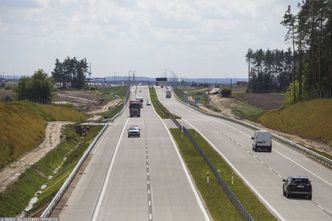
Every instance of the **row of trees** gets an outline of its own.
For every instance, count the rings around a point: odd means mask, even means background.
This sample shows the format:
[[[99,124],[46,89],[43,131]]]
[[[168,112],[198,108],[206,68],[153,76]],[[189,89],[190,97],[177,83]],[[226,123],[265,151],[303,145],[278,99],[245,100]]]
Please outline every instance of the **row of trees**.
[[[292,94],[294,103],[301,100],[319,97],[332,97],[332,0],[302,0],[298,5],[298,13],[294,14],[290,5],[283,17],[281,24],[287,28],[287,32],[285,40],[292,42],[292,52],[289,50],[285,52],[276,50],[272,51],[268,51],[258,50],[254,52],[249,48],[246,58],[248,65],[248,71],[250,83],[250,89],[257,92],[278,90],[283,91],[287,88],[287,85],[291,82],[292,91],[288,92]]]
[[[62,62],[60,62],[57,58],[55,62],[55,67],[52,73],[52,74],[54,81],[60,85],[60,87],[70,88],[81,89],[85,85],[86,75],[89,74],[88,69],[88,64],[86,58],[85,58],[81,60],[77,60],[76,57],[72,58],[68,57]]]
[[[293,66],[293,55],[290,49],[286,51],[276,49],[274,50],[265,50],[261,49],[254,51],[252,49],[248,49],[246,56],[247,64],[248,62],[249,84],[249,89],[254,92],[286,91],[288,87],[291,80],[290,76],[292,72]]]
[[[299,12],[294,15],[290,5],[285,14],[281,23],[288,29],[286,39],[292,42],[295,55],[294,62],[294,85],[298,85],[298,89],[294,88],[294,102],[304,99],[314,97],[324,97],[332,95],[332,0],[303,0],[298,6]]]

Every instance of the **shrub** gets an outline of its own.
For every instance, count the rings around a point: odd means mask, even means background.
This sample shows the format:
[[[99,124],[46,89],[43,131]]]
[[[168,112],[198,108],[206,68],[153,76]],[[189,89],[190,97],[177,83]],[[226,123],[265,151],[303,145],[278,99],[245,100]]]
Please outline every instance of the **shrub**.
[[[225,87],[221,89],[221,95],[224,97],[231,97],[232,91],[233,90],[229,87]]]

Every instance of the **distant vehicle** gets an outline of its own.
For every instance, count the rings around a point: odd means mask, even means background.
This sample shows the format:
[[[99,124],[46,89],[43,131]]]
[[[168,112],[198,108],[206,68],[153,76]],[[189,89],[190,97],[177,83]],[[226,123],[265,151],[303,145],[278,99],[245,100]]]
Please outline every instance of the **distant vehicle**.
[[[143,97],[141,97],[137,96],[136,99],[137,100],[140,102],[140,107],[143,108],[143,101],[144,103]]]
[[[162,88],[165,86],[161,85],[159,86]]]
[[[272,150],[272,136],[271,132],[264,130],[257,130],[252,138],[251,138],[253,142],[252,143],[252,147],[253,151],[266,150],[264,151],[271,152]]]
[[[312,187],[311,182],[308,177],[302,176],[289,176],[287,179],[283,179],[283,195],[287,197],[288,198],[292,195],[303,195],[307,197],[307,198],[311,200],[312,198]]]
[[[132,125],[127,131],[128,131],[128,137],[140,137],[140,133],[141,129],[138,129],[140,128],[136,125]]]
[[[151,104],[149,100],[147,100],[146,104],[147,106],[151,106]]]
[[[140,87],[142,84],[142,82],[140,82],[139,85]]]
[[[129,109],[130,117],[134,117],[135,116],[140,117],[140,114],[141,102],[137,100],[133,100],[129,102]]]
[[[171,98],[171,92],[172,91],[168,90],[166,92],[166,98]]]

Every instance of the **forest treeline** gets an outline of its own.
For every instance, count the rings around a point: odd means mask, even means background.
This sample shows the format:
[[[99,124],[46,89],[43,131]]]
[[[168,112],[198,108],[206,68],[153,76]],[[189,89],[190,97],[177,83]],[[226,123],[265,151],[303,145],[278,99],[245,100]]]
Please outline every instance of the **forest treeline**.
[[[52,73],[52,76],[55,82],[59,84],[60,87],[69,88],[81,89],[85,85],[86,75],[89,74],[88,69],[89,68],[88,64],[87,59],[77,60],[76,56],[72,58],[69,57],[65,58],[63,62],[60,62],[57,58],[55,62],[55,67]]]
[[[293,97],[293,102],[318,97],[332,97],[332,0],[302,0],[298,5],[297,14],[293,13],[293,9],[289,6],[285,13],[281,22],[287,29],[285,40],[290,41],[292,45],[292,50],[283,51],[277,50],[255,50],[249,49],[246,55],[246,59],[248,63],[249,89],[254,92],[280,91],[284,91],[288,88]]]

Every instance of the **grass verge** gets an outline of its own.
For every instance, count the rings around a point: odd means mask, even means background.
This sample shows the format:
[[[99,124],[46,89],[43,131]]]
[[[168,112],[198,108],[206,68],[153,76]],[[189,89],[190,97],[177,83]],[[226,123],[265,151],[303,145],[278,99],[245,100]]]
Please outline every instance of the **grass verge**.
[[[161,104],[159,100],[154,87],[149,87],[150,97],[152,103],[154,107],[154,108],[159,115],[162,119],[167,119],[171,118],[171,116],[176,119],[180,119],[180,117],[175,115],[170,112],[169,112],[167,108]]]
[[[51,201],[52,197],[54,196],[70,173],[75,166],[86,149],[100,130],[102,126],[95,126],[91,127],[86,134],[81,134],[76,126],[65,126],[65,140],[59,144],[56,148],[47,153],[44,157],[28,169],[20,176],[16,182],[11,185],[4,191],[0,193],[0,217],[9,217],[16,216],[21,213],[28,204],[31,198],[34,197],[35,192],[39,190],[43,184],[47,184],[47,186],[38,197],[38,201],[34,206],[33,210],[36,210],[47,203]]]
[[[122,98],[122,100],[124,100],[127,94],[128,90],[128,86],[113,86],[115,87],[103,88],[98,89],[102,94],[105,100],[109,102],[117,98]]]
[[[217,182],[212,172],[197,149],[192,144],[186,136],[181,140],[181,131],[178,129],[170,129],[171,132],[178,144],[181,154],[195,181],[196,185],[202,196],[214,220],[243,220],[243,218],[234,206],[229,200],[227,196]],[[258,199],[254,193],[246,186],[241,178],[236,175],[227,163],[208,143],[201,135],[191,128],[190,133],[192,134],[196,141],[203,149],[213,163],[221,172],[221,174],[224,179],[236,194],[255,220],[277,220],[269,211]],[[209,170],[210,178],[210,184],[206,184],[206,174]],[[234,183],[232,186],[232,175]]]
[[[111,109],[107,111],[102,113],[102,115],[101,113],[102,117],[106,119],[107,117],[108,119],[113,117],[122,110],[124,104],[123,103],[122,101],[121,104],[110,108]]]
[[[259,108],[249,105],[243,103],[243,106],[242,104],[234,107],[232,108],[232,112],[238,117],[242,119],[248,119],[248,120],[256,122],[257,120],[265,111],[264,109]]]

